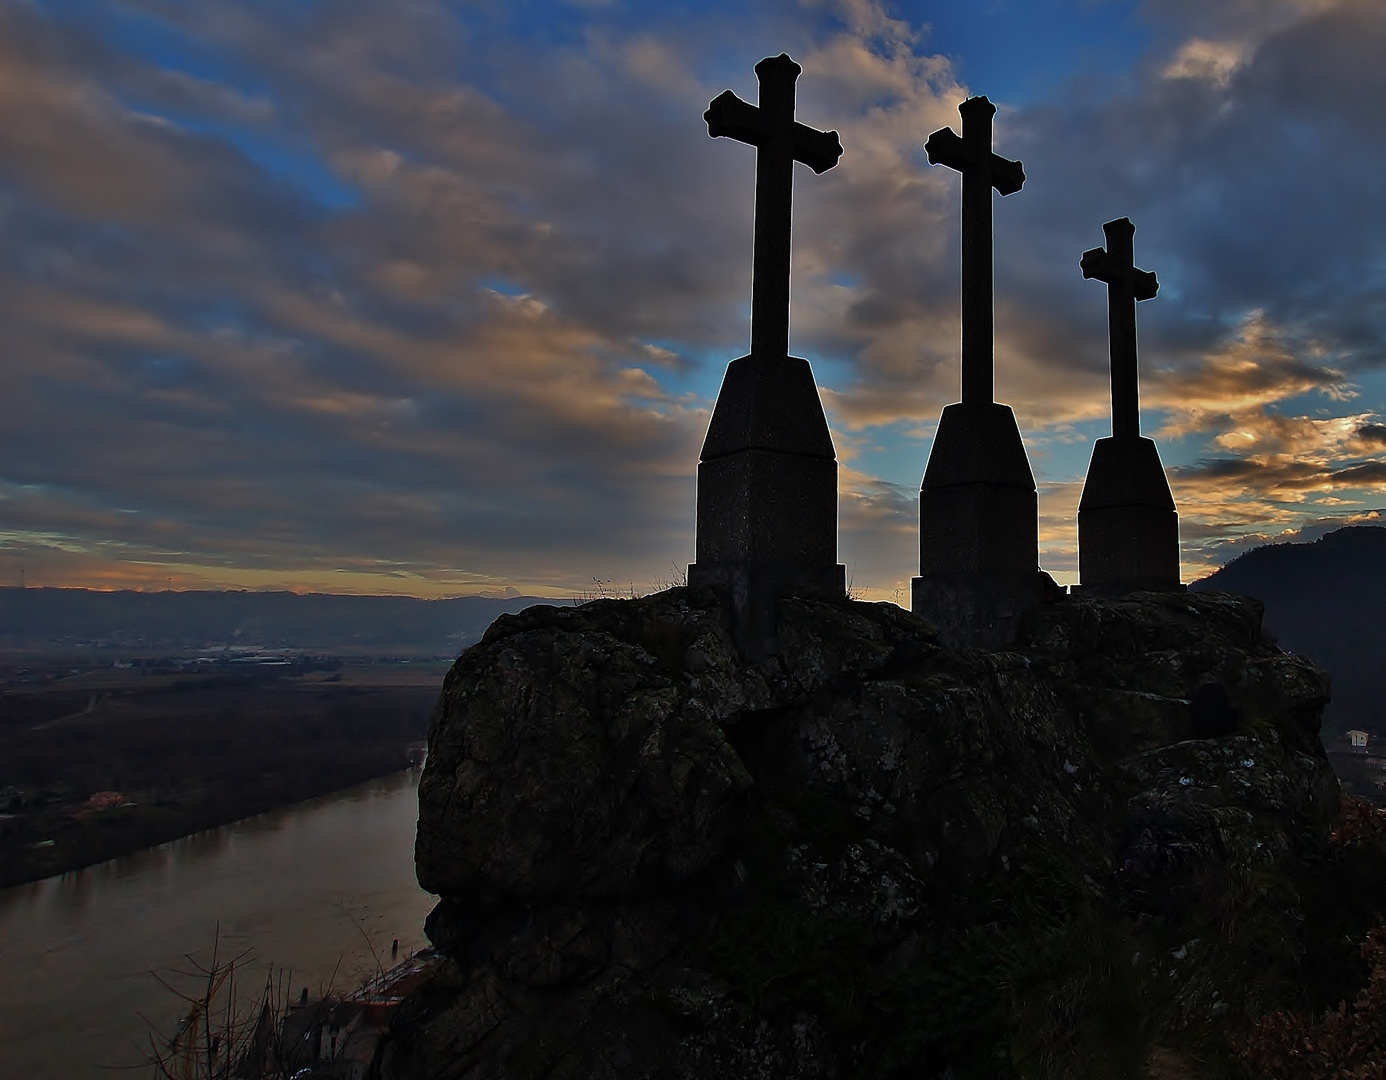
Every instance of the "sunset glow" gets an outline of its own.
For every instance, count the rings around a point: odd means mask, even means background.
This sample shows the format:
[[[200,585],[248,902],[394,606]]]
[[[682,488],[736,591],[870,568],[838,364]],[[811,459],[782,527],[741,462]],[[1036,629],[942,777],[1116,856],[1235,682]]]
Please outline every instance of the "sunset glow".
[[[1082,251],[1102,244],[1104,220],[1132,218],[1137,263],[1159,275],[1159,296],[1139,305],[1142,430],[1158,440],[1179,508],[1186,581],[1256,544],[1379,519],[1386,476],[1386,7],[1374,0],[1054,1],[976,5],[865,0],[691,4],[535,0],[512,4],[334,2],[11,0],[0,12],[0,584],[146,588],[262,588],[446,596],[508,589],[561,597],[649,589],[675,580],[692,558],[698,449],[726,363],[747,351],[754,154],[709,140],[701,113],[722,89],[756,100],[755,61],[786,50],[800,63],[799,117],[842,136],[841,164],[796,188],[790,350],[812,361],[840,458],[840,551],[856,595],[901,600],[918,565],[917,494],[935,423],[959,384],[959,191],[955,173],[927,165],[922,145],[970,93],[996,101],[995,150],[1025,163],[1025,189],[995,203],[997,399],[1015,408],[1039,486],[1041,562],[1062,583],[1076,580],[1076,507],[1093,440],[1108,433],[1106,290],[1078,272]]]

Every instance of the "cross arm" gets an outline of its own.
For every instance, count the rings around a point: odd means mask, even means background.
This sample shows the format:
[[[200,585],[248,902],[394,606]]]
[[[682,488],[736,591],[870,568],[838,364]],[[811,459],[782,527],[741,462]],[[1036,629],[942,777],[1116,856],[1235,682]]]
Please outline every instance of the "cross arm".
[[[732,90],[727,90],[712,100],[704,115],[710,137],[727,137],[758,147],[766,134],[761,120],[760,109],[742,100]]]
[[[835,166],[844,151],[837,130],[821,131],[795,121],[792,127],[791,134],[794,158],[811,168],[816,174],[820,174]]]
[[[762,109],[741,99],[730,89],[714,98],[704,115],[710,137],[726,137],[759,147],[771,137]],[[793,157],[820,174],[835,166],[844,151],[837,131],[821,131],[798,122],[791,122],[790,137]]]
[[[951,129],[946,127],[932,132],[925,144],[926,154],[930,164],[941,164],[961,172],[970,168],[987,167],[990,184],[1003,196],[1019,191],[1023,185],[1025,178],[1021,162],[1003,158],[991,151],[979,158],[965,140]]]
[[[1104,248],[1095,248],[1083,253],[1080,264],[1084,279],[1096,279],[1111,285],[1120,283],[1124,275],[1129,274],[1134,299],[1140,301],[1154,298],[1158,291],[1158,280],[1154,273],[1136,268],[1123,266]]]
[[[1113,270],[1109,253],[1103,248],[1096,248],[1085,251],[1081,258],[1080,265],[1084,279],[1096,279],[1110,284],[1114,278]]]
[[[1022,188],[1025,178],[1022,162],[1003,158],[993,153],[990,157],[991,170],[990,175],[992,185],[1002,197],[1018,191]]]
[[[926,155],[930,164],[936,165],[941,164],[960,171],[970,164],[970,157],[963,139],[950,128],[945,127],[930,134],[925,145]]]

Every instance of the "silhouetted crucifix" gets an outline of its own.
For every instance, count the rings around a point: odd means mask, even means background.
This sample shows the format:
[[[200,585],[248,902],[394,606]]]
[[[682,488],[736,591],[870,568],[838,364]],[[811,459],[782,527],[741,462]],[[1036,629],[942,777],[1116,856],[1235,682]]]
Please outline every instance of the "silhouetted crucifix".
[[[1134,224],[1124,217],[1102,225],[1108,248],[1092,249],[1084,253],[1080,264],[1084,278],[1095,278],[1108,284],[1112,417],[1112,433],[1114,437],[1136,437],[1140,436],[1135,305],[1137,301],[1153,298],[1159,289],[1156,274],[1135,268],[1133,246]]]
[[[796,159],[820,174],[834,166],[843,152],[837,131],[818,131],[794,120],[795,81],[803,69],[786,54],[761,60],[754,68],[759,84],[759,106],[752,106],[728,90],[713,100],[704,115],[710,136],[732,138],[757,147],[751,346],[752,356],[787,356],[789,336],[789,294],[793,164]]]
[[[991,151],[991,122],[997,108],[984,96],[969,98],[958,107],[962,120],[961,138],[949,127],[931,133],[925,145],[929,163],[948,166],[962,173],[962,340],[961,377],[963,401],[993,402],[993,241],[991,188],[1004,196],[1020,190],[1025,180],[1022,163],[1000,157]]]

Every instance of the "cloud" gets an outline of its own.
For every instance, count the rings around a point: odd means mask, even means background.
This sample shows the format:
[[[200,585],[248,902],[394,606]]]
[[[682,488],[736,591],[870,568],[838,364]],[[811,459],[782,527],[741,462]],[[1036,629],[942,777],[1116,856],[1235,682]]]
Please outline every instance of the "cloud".
[[[1232,42],[1215,42],[1195,37],[1185,42],[1179,49],[1175,57],[1162,72],[1165,78],[1176,79],[1200,79],[1209,81],[1220,87],[1225,87],[1233,75],[1246,61],[1248,49],[1244,43]]]
[[[559,182],[533,129],[470,88],[419,87],[368,71],[344,102],[314,97],[330,160],[363,195],[359,207],[327,216],[223,144],[132,113],[54,49],[29,49],[24,33],[43,44],[54,28],[19,20],[4,56],[9,115],[29,114],[0,151],[10,204],[25,207],[6,292],[7,473],[17,493],[3,503],[11,562],[45,551],[88,576],[101,557],[194,566],[223,581],[290,572],[321,585],[340,572],[356,588],[373,573],[424,588],[501,576],[552,589],[667,555],[691,540],[692,468],[706,406],[672,397],[649,372],[679,369],[677,355],[633,336],[614,318],[603,325],[542,280],[543,271],[580,250],[577,237],[516,211],[515,196],[552,197]],[[399,120],[391,146],[376,144],[337,113],[364,105],[366,131]],[[512,296],[479,287],[479,279],[499,274],[541,288]],[[354,54],[356,46],[328,32],[316,47]],[[255,41],[264,27],[240,27]]]
[[[1317,393],[1335,402],[1346,402],[1356,396],[1356,389],[1341,372],[1320,362],[1324,349],[1313,341],[1297,340],[1269,322],[1261,311],[1249,313],[1233,337],[1225,338],[1202,355],[1185,362],[1181,367],[1160,370],[1147,377],[1145,401],[1167,414],[1158,436],[1175,439],[1197,432],[1218,431],[1215,441],[1241,438],[1236,427],[1251,413],[1264,420],[1266,408],[1302,395]]]
[[[502,584],[572,590],[595,578],[649,577],[692,555],[693,471],[719,369],[747,343],[755,152],[707,137],[700,113],[725,86],[754,100],[753,61],[784,46],[800,61],[799,119],[841,132],[847,153],[826,175],[796,174],[792,344],[813,359],[843,449],[842,550],[857,580],[890,596],[914,569],[915,490],[931,423],[958,391],[959,177],[925,162],[922,144],[970,92],[920,24],[867,0],[694,13],[611,4],[547,9],[556,27],[525,32],[502,11],[429,1],[308,6],[166,5],[140,0],[79,19],[17,4],[0,10],[0,435],[3,446],[0,572],[45,551],[78,580],[157,579],[158,566],[210,581],[386,582],[423,593]],[[1104,423],[1108,409],[1105,289],[1080,277],[1078,257],[1118,215],[1137,221],[1137,261],[1160,274],[1161,296],[1139,308],[1146,426],[1166,442],[1191,559],[1318,515],[1359,513],[1380,485],[1382,412],[1369,378],[1386,358],[1386,222],[1378,208],[1386,12],[1369,2],[1169,3],[1148,4],[1157,43],[1123,79],[999,111],[994,147],[1026,163],[1026,188],[995,203],[997,385],[1034,443],[1067,447]],[[1046,565],[1071,565],[1080,454],[1037,456]],[[182,44],[181,56],[142,51],[134,25]]]

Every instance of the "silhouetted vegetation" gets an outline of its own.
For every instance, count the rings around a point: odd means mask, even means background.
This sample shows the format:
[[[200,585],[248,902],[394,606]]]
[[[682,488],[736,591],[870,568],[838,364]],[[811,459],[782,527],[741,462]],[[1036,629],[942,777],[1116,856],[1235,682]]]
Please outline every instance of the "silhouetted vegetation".
[[[1323,979],[1322,968],[1360,988],[1331,1005],[1315,1001],[1322,996],[1309,993],[1305,1009],[1277,1009],[1259,1018],[1250,1031],[1233,1042],[1246,1077],[1258,1080],[1386,1080],[1386,923],[1381,922],[1382,870],[1386,847],[1386,812],[1361,799],[1347,798],[1333,837],[1334,854],[1325,869],[1333,884],[1331,902],[1315,909],[1334,932],[1320,935],[1304,965],[1315,977],[1306,983],[1306,992]],[[1347,945],[1353,939],[1360,943],[1349,960]],[[1363,921],[1369,916],[1375,926],[1364,933]]]

